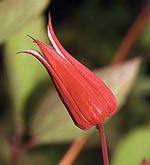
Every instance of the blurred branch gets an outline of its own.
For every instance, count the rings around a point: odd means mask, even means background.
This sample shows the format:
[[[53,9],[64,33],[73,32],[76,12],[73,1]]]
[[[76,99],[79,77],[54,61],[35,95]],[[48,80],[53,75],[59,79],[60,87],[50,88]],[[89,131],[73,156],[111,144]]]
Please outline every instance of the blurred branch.
[[[21,151],[20,147],[17,143],[15,144],[16,143],[12,144],[12,156],[11,165],[19,165],[20,155]]]
[[[4,138],[5,142],[9,145],[11,150],[12,150],[12,155],[11,164],[14,165],[18,165],[19,163],[20,147],[19,149],[20,142],[19,144],[17,140],[19,140],[14,138],[13,136],[14,139],[12,140],[10,140],[8,135],[4,129],[4,127],[3,129],[0,125],[0,136]],[[15,139],[15,141],[13,140]]]
[[[59,165],[71,165],[72,163],[75,159],[83,147],[85,143],[87,140],[87,136],[80,136],[82,137],[78,137],[73,143],[68,150],[67,153],[65,153],[64,157],[62,159],[58,164]]]
[[[137,38],[144,27],[144,24],[145,26],[147,20],[150,15],[150,8],[149,4],[146,4],[142,11],[141,12],[133,23],[131,27],[129,29],[127,33],[121,43],[117,51],[113,60],[112,59],[112,64],[115,64],[120,62],[124,60],[124,59],[128,53],[133,44]]]
[[[0,126],[0,136],[4,138],[4,140],[8,143],[6,144],[11,144],[11,142],[8,135],[4,129],[4,128]]]

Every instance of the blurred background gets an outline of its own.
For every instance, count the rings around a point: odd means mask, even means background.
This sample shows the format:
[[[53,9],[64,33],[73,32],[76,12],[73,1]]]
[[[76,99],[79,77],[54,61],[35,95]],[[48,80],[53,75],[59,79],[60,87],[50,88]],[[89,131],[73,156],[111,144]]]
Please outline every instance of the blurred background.
[[[63,1],[55,0],[0,0],[0,103],[0,164],[5,165],[55,165],[59,163],[70,146],[76,138],[86,136],[88,140],[72,165],[81,165],[102,164],[102,158],[101,154],[98,134],[95,128],[84,132],[75,126],[59,98],[48,74],[44,67],[34,57],[23,54],[15,54],[19,51],[30,48],[38,50],[38,48],[27,35],[30,35],[43,41],[50,44],[47,35],[47,26],[48,14],[50,11],[53,27],[57,37],[64,47],[70,54],[96,73],[110,88],[116,97],[118,105],[118,110],[115,115],[106,120],[104,125],[108,147],[110,162],[111,165],[139,165],[144,158],[150,161],[150,57],[150,8],[148,0],[61,0]]]

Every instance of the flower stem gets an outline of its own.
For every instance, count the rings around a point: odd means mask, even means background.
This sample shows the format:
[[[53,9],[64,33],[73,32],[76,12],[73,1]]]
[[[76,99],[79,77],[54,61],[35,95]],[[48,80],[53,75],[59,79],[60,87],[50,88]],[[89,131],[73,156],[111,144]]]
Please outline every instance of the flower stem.
[[[130,50],[132,46],[143,29],[144,28],[147,21],[150,15],[149,4],[147,3],[140,13],[131,26],[128,30],[127,34],[125,36],[120,44],[120,45],[117,51],[116,51],[114,59],[112,60],[112,64],[116,64],[123,61],[125,58],[129,53],[128,53]]]
[[[100,139],[101,147],[103,158],[104,165],[109,165],[108,155],[106,141],[105,137],[104,128],[102,123],[101,123],[97,125],[99,126],[98,127]]]

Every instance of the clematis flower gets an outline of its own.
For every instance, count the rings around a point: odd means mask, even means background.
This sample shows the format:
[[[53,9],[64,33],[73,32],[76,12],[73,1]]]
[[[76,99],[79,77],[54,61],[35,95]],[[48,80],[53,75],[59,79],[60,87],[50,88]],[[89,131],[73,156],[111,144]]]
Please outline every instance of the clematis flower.
[[[31,54],[35,57],[44,65],[52,79],[59,95],[62,101],[67,109],[73,120],[76,125],[80,128],[85,130],[90,128],[94,125],[96,125],[103,122],[107,116],[112,115],[116,110],[116,101],[114,96],[110,89],[105,85],[103,81],[99,79],[96,75],[83,65],[70,55],[62,46],[58,40],[55,35],[52,27],[50,15],[49,16],[48,31],[48,35],[53,47],[50,46],[41,41],[34,38],[30,36],[36,44],[40,47],[42,54],[36,50],[30,49],[24,50],[19,53],[26,53]],[[61,111],[60,114],[61,116]]]

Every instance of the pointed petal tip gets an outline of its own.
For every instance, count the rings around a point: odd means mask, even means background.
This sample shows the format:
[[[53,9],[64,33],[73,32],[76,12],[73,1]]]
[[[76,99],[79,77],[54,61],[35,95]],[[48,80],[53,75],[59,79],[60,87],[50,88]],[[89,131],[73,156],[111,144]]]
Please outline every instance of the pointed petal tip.
[[[29,35],[26,35],[34,41],[32,42],[35,42],[37,44],[43,42],[41,43],[47,44],[42,41],[33,37]]]
[[[49,11],[48,18],[48,28],[51,32],[52,25],[51,16]]]
[[[35,42],[38,40],[30,35],[28,35],[26,36],[30,38]]]
[[[48,16],[48,22],[51,22],[51,16],[49,11]]]

